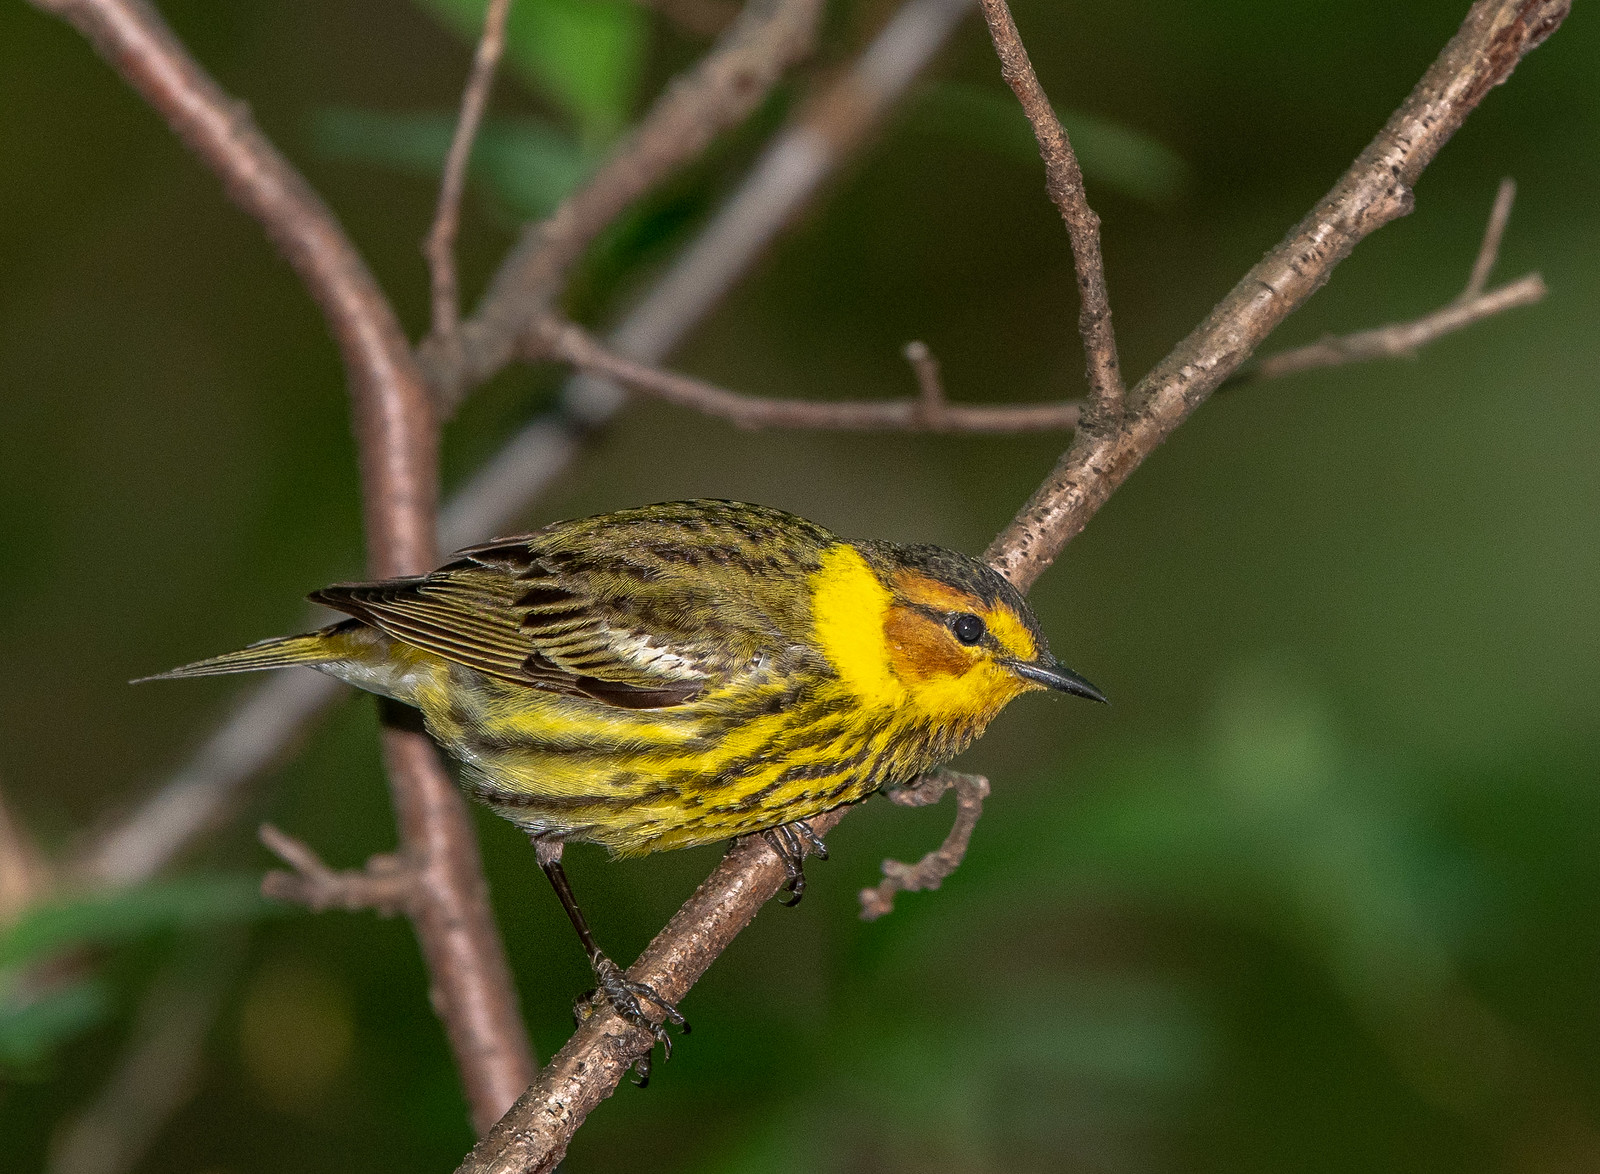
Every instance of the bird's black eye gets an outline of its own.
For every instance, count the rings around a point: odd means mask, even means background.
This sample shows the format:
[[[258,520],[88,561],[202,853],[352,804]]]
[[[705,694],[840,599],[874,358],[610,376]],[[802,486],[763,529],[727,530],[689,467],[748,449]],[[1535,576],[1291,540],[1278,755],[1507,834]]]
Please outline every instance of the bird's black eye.
[[[984,622],[980,617],[969,613],[960,613],[951,618],[950,625],[953,633],[960,642],[967,645],[975,645],[983,639],[986,629]]]

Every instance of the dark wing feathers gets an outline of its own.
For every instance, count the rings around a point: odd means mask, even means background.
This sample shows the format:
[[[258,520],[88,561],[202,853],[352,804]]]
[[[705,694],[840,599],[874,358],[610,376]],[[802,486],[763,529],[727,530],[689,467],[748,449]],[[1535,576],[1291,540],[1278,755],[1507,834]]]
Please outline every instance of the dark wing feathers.
[[[773,510],[715,502],[687,502],[628,511],[603,518],[560,523],[528,536],[498,540],[462,550],[446,565],[426,576],[374,583],[337,585],[312,594],[311,599],[354,616],[399,640],[494,676],[541,689],[641,708],[683,704],[712,682],[746,669],[758,654],[791,646],[809,626],[807,594],[795,581],[814,568],[820,551],[837,539],[813,524]]]

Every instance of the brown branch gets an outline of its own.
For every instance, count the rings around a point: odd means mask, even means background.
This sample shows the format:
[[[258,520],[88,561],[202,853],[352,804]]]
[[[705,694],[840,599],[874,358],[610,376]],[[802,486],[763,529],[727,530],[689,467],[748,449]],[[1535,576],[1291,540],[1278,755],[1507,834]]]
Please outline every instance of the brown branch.
[[[1265,335],[1322,284],[1360,239],[1410,208],[1410,186],[1491,87],[1505,80],[1523,55],[1556,30],[1567,11],[1567,0],[1477,0],[1456,34],[1407,100],[1331,192],[1137,388],[1125,427],[1112,435],[1081,433],[1038,492],[988,550],[989,562],[1025,589],[1147,455],[1242,362]],[[586,1114],[614,1090],[631,1063],[652,1045],[652,1037],[604,1010],[588,1020],[460,1167],[462,1174],[507,1174],[554,1169]],[[783,882],[782,870],[769,850],[758,842],[737,845],[628,971],[630,979],[650,984],[675,1003]],[[829,831],[843,813],[839,810],[811,821],[820,834]]]
[[[333,870],[310,847],[266,822],[259,827],[260,842],[293,870],[266,872],[260,886],[265,897],[303,905],[315,912],[337,909],[351,912],[372,910],[385,917],[413,911],[419,883],[418,871],[394,854],[370,856],[364,868],[355,870]]]
[[[938,849],[928,853],[914,866],[889,858],[881,866],[885,879],[875,887],[861,889],[859,896],[862,920],[875,920],[893,911],[895,895],[902,892],[936,890],[959,866],[966,854],[972,833],[982,814],[983,802],[990,793],[990,785],[984,776],[937,770],[924,775],[909,786],[887,791],[890,800],[902,806],[925,806],[937,803],[947,790],[955,789],[957,797],[957,813],[952,828]]]
[[[423,247],[430,271],[432,310],[432,334],[441,349],[459,368],[459,292],[455,250],[461,207],[472,149],[485,112],[496,69],[503,51],[511,0],[488,0],[483,27],[462,99],[460,113],[445,163],[435,217]]]
[[[1285,376],[1312,369],[1338,366],[1384,358],[1414,358],[1419,349],[1430,342],[1511,309],[1537,304],[1548,290],[1539,274],[1529,274],[1514,282],[1463,301],[1452,302],[1420,318],[1341,336],[1331,336],[1309,345],[1269,356],[1254,366],[1242,370],[1231,385]]]
[[[822,7],[821,0],[751,0],[731,30],[689,75],[674,82],[598,173],[544,221],[530,226],[501,266],[473,318],[461,325],[459,361],[453,363],[434,342],[422,347],[421,358],[444,407],[453,406],[450,388],[463,395],[509,362],[527,326],[552,303],[569,271],[599,234],[644,193],[706,147],[717,134],[743,120],[762,101],[788,65],[809,50]]]
[[[1132,389],[1125,427],[1113,435],[1081,431],[1051,473],[986,554],[990,562],[1025,590],[1134,469],[1251,354],[1273,329],[1317,290],[1358,242],[1412,208],[1412,184],[1491,88],[1505,81],[1522,57],[1557,29],[1569,10],[1569,0],[1477,0],[1451,41],[1394,115],[1333,188],[1286,238],[1253,267],[1197,328]]]
[[[340,347],[350,387],[371,572],[379,579],[424,571],[433,566],[437,467],[437,431],[428,390],[390,305],[330,210],[254,124],[245,105],[228,96],[191,57],[145,0],[34,0],[75,26],[220,179],[235,202],[261,224],[319,303]],[[475,1120],[483,1125],[497,1117],[532,1076],[533,1066],[502,946],[486,900],[479,857],[464,801],[421,734],[388,729],[383,739],[404,844],[425,877],[413,922],[429,968],[434,1005],[451,1040]]]
[[[943,46],[975,0],[907,0],[847,71],[772,140],[750,173],[706,227],[608,337],[608,349],[648,363],[662,360],[739,280],[764,249],[878,123]],[[128,815],[94,840],[81,855],[74,871],[105,883],[128,884],[153,876],[245,803],[251,784],[345,691],[336,681],[315,672],[284,672],[244,692],[215,731],[178,771]],[[619,411],[624,398],[598,377],[577,374],[568,382],[564,411],[533,421],[501,448],[442,509],[439,524],[439,548],[452,551],[505,530],[581,451],[584,436]]]
[[[1122,417],[1125,398],[1100,247],[1099,219],[1088,203],[1081,170],[1069,140],[1036,75],[1005,0],[978,0],[1001,64],[1002,75],[1015,94],[1033,128],[1046,171],[1046,187],[1067,228],[1081,299],[1079,327],[1085,350],[1092,414],[1086,424],[1087,430],[1114,429]]]
[[[534,327],[531,335],[538,355],[555,358],[682,407],[727,420],[741,427],[868,431],[891,430],[994,433],[1075,428],[1081,407],[1076,401],[1030,405],[968,405],[944,403],[932,414],[925,398],[882,401],[814,401],[747,396],[680,374],[659,370],[612,353],[580,327],[561,319],[543,318]]]
[[[1285,351],[1244,366],[1226,382],[1229,387],[1310,370],[1384,358],[1413,358],[1421,347],[1441,337],[1514,308],[1535,304],[1546,296],[1546,285],[1536,272],[1491,291],[1484,292],[1510,216],[1516,186],[1508,178],[1501,184],[1465,290],[1449,303],[1420,318],[1341,336],[1330,336],[1310,345]]]

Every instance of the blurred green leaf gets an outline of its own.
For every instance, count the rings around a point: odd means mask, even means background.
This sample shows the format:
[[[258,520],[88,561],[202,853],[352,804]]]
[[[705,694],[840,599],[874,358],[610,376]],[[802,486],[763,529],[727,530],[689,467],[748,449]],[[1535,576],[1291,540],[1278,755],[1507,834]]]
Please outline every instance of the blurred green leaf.
[[[642,7],[627,0],[520,0],[512,8],[508,24],[505,63],[536,88],[560,104],[578,123],[586,143],[597,146],[613,138],[628,121],[633,97],[642,72],[650,19]],[[482,28],[486,0],[418,0],[425,7],[470,43],[475,43]]]
[[[1116,1103],[1178,1100],[1200,1084],[1215,1061],[1212,1033],[1201,1010],[1178,989],[1124,974],[1105,981],[1030,981],[1026,976],[996,992],[982,1031],[966,1019],[946,1024],[875,1002],[836,1025],[837,1039],[819,1051],[830,1058],[825,1079],[790,1081],[783,1103],[755,1117],[757,1130],[710,1170],[782,1172],[856,1168],[852,1155],[872,1153],[872,1168],[1006,1168],[1006,1155],[1029,1149],[1060,1153],[1071,1136],[1094,1133],[1102,1145],[1117,1146]]]
[[[67,948],[125,942],[169,930],[190,928],[259,918],[282,908],[261,897],[257,878],[238,876],[199,876],[68,898],[34,908],[0,935],[0,967],[16,966]]]
[[[1149,135],[1115,121],[1076,111],[1058,111],[1088,182],[1101,184],[1126,196],[1153,204],[1175,199],[1190,182],[1189,166],[1175,151]],[[927,87],[910,115],[913,129],[950,136],[1023,163],[1038,164],[1038,147],[1026,117],[1012,95],[981,87],[950,82]]]
[[[113,1001],[106,986],[100,980],[87,980],[48,992],[30,1001],[14,1001],[0,995],[0,1070],[26,1070],[41,1063],[61,1044],[104,1020],[112,1009]]]
[[[548,214],[586,176],[589,164],[581,147],[567,135],[537,119],[486,119],[474,147],[470,172],[519,218],[534,218]],[[348,161],[368,163],[418,175],[438,176],[447,157],[455,125],[455,115],[443,113],[398,114],[343,108],[318,111],[313,123],[314,145],[325,154]]]

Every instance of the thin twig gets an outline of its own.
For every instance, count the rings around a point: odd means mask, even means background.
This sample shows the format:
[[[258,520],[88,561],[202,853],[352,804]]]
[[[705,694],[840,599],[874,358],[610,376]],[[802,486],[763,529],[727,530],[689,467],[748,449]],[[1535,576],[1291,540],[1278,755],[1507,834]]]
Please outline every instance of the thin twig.
[[[1464,301],[1472,300],[1484,291],[1498,258],[1500,248],[1512,211],[1516,193],[1516,184],[1513,178],[1505,177],[1500,182],[1482,241],[1466,286],[1459,300]]]
[[[1039,404],[995,405],[940,404],[933,413],[926,398],[880,401],[817,401],[763,398],[736,393],[685,375],[656,369],[609,352],[595,339],[573,323],[546,317],[535,326],[537,351],[672,403],[727,420],[740,427],[868,431],[901,430],[911,431],[993,433],[1071,429],[1077,424],[1082,406],[1075,401]]]
[[[410,912],[414,906],[419,883],[417,871],[395,854],[372,855],[362,870],[333,870],[310,847],[268,823],[261,824],[258,833],[261,842],[293,870],[266,872],[261,885],[264,896],[303,905],[315,912],[337,909],[352,912],[370,910],[387,917]]]
[[[978,0],[1001,64],[1002,75],[1015,94],[1033,128],[1046,171],[1046,187],[1067,228],[1081,299],[1079,327],[1085,351],[1092,415],[1086,426],[1091,430],[1115,428],[1123,413],[1125,398],[1104,273],[1099,234],[1100,220],[1087,201],[1081,170],[1066,133],[1036,75],[1005,0]]]
[[[425,571],[435,564],[434,534],[437,487],[437,430],[430,394],[392,307],[333,215],[301,176],[255,125],[246,106],[227,95],[197,63],[145,0],[33,0],[74,25],[222,181],[231,198],[262,225],[320,305],[342,350],[358,450],[370,572],[378,579]],[[535,1071],[503,948],[488,905],[478,850],[464,800],[420,732],[385,730],[385,757],[405,850],[425,876],[412,920],[430,973],[432,1001],[453,1046],[473,1116],[480,1128],[500,1115]]]
[[[1139,387],[1127,423],[1116,435],[1101,435],[1095,447],[1074,446],[988,552],[990,564],[1026,589],[1123,481],[1247,356],[1260,339],[1319,287],[1359,240],[1410,207],[1410,186],[1490,89],[1507,78],[1523,55],[1556,30],[1567,11],[1567,0],[1478,0],[1451,41],[1379,135],[1311,214],[1247,276]],[[614,1090],[632,1062],[654,1044],[649,1032],[627,1026],[608,1010],[588,1020],[544,1069],[539,1080],[468,1156],[459,1174],[520,1174],[553,1170],[586,1114]],[[780,865],[763,845],[735,847],[627,972],[632,980],[650,984],[675,1003],[784,881]],[[811,822],[820,833],[827,833],[842,815],[838,810]]]
[[[1547,288],[1539,274],[1529,274],[1514,282],[1463,301],[1455,300],[1416,320],[1323,339],[1319,342],[1266,357],[1259,364],[1242,369],[1229,386],[1280,377],[1309,370],[1385,358],[1414,358],[1421,347],[1437,339],[1514,308],[1536,304],[1546,296]]]
[[[453,406],[450,388],[463,395],[505,365],[513,356],[523,333],[556,297],[567,274],[597,236],[642,195],[706,147],[717,134],[743,120],[761,102],[788,66],[809,50],[821,11],[821,0],[751,0],[738,20],[715,48],[688,75],[673,82],[645,118],[587,184],[566,199],[550,217],[525,229],[520,241],[503,262],[472,319],[461,324],[459,359],[442,354],[437,344],[427,343],[419,353],[443,407]]]
[[[1275,354],[1241,367],[1225,384],[1230,387],[1310,370],[1384,358],[1411,358],[1427,343],[1510,309],[1535,304],[1543,299],[1548,289],[1536,272],[1488,292],[1483,290],[1493,268],[1511,211],[1516,186],[1511,179],[1502,180],[1466,288],[1455,298],[1424,317],[1341,336],[1328,336],[1316,343]]]
[[[982,814],[983,802],[991,792],[988,780],[982,776],[948,771],[934,771],[926,774],[910,786],[889,791],[887,796],[898,805],[915,807],[936,804],[947,790],[955,789],[957,798],[957,812],[952,828],[938,849],[928,853],[914,866],[892,859],[884,860],[881,867],[885,879],[875,887],[862,889],[859,894],[862,920],[875,920],[893,911],[897,893],[936,890],[958,868],[966,854],[972,833]]]
[[[946,419],[949,406],[943,384],[939,362],[925,343],[919,340],[907,343],[902,353],[912,368],[918,384],[919,398],[915,415],[919,425],[930,430],[938,430]]]
[[[504,47],[506,25],[512,0],[488,0],[483,27],[461,103],[460,113],[445,164],[435,217],[423,247],[430,271],[432,304],[432,332],[442,350],[453,357],[458,368],[459,292],[455,248],[469,163],[475,140],[485,112],[496,71]]]

